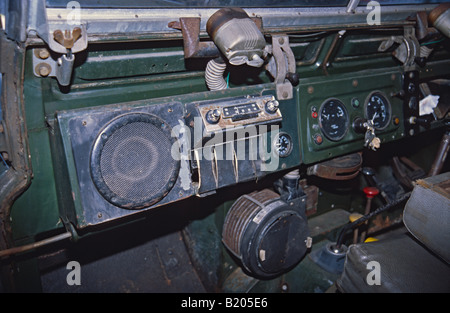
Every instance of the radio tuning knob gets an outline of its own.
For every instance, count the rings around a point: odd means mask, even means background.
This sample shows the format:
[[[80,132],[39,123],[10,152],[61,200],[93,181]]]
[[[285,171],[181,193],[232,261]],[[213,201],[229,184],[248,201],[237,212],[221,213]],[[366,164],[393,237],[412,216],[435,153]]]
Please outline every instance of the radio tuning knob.
[[[215,124],[219,122],[221,115],[221,111],[218,109],[212,109],[214,110],[209,110],[206,114],[206,118],[207,122],[211,124]]]
[[[266,102],[265,107],[266,112],[270,114],[273,114],[277,112],[279,106],[279,102],[276,100],[270,100]]]

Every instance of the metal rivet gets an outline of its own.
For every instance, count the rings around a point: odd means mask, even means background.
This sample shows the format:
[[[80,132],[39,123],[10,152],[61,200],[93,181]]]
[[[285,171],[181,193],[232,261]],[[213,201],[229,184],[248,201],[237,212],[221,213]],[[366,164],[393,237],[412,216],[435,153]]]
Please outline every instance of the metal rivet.
[[[34,50],[36,57],[37,57],[41,59],[47,59],[50,55],[49,51],[47,49],[43,48],[38,48],[40,49],[35,49],[35,52]]]
[[[49,65],[45,63],[39,63],[36,67],[36,71],[40,76],[45,77],[46,77],[51,73],[51,69],[50,65]]]

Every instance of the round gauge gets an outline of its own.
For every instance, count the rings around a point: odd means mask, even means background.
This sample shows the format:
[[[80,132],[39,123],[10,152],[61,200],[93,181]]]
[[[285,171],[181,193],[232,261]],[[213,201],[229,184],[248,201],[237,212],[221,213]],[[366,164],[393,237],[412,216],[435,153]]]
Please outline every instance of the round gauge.
[[[339,100],[334,98],[330,98],[325,101],[321,106],[319,113],[319,125],[324,135],[329,139],[333,141],[337,141],[343,138],[347,132],[349,123],[349,117],[346,109],[344,104]]]
[[[390,121],[391,111],[391,107],[389,102],[384,94],[379,91],[375,91],[370,94],[367,98],[365,104],[365,117],[369,120],[373,120],[374,128],[379,130],[387,127]]]
[[[276,136],[276,137],[274,141],[274,149],[278,156],[282,157],[286,157],[290,155],[293,146],[291,137],[287,133],[281,132]]]

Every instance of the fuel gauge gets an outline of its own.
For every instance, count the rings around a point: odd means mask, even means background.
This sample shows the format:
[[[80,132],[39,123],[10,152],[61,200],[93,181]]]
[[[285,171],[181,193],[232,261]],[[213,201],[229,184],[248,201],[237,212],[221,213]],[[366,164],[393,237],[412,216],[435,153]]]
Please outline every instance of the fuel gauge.
[[[338,141],[342,139],[346,134],[348,129],[349,123],[349,116],[346,109],[345,105],[339,100],[334,98],[330,98],[325,101],[321,106],[319,113],[319,126],[325,136],[329,139],[333,141]]]

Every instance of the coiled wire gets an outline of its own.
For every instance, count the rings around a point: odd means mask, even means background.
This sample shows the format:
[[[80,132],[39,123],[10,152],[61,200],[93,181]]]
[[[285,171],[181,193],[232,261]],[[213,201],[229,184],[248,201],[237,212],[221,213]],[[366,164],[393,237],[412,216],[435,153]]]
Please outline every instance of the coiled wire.
[[[223,76],[224,73],[226,68],[226,63],[222,63],[215,60],[215,59],[211,59],[208,63],[206,67],[205,74],[205,78],[206,84],[210,91],[211,90],[217,90],[226,89],[227,85],[227,84]]]

